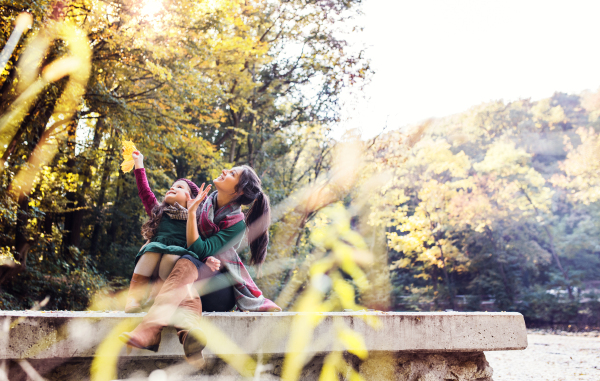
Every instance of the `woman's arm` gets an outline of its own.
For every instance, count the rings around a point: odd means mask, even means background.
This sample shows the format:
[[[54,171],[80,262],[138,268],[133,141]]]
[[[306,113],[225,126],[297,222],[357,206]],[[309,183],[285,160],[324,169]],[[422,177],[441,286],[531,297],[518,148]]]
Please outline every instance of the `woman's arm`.
[[[137,186],[138,190],[138,194],[141,200],[148,215],[151,216],[153,208],[158,202],[155,196],[151,190],[148,183],[145,171],[143,164],[143,155],[139,151],[135,151],[132,155],[134,162],[135,168],[134,172]]]
[[[239,243],[243,236],[246,226],[244,221],[241,221],[228,228],[221,230],[214,235],[204,240],[198,235],[195,241],[190,246],[188,238],[188,249],[197,255],[200,260],[224,251]],[[188,218],[188,226],[190,221]],[[197,233],[197,225],[195,229]]]

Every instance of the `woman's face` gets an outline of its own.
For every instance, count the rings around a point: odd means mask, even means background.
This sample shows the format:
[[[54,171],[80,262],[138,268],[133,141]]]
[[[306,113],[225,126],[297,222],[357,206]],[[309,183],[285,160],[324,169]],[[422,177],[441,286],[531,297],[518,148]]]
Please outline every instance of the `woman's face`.
[[[192,195],[188,184],[184,181],[176,181],[165,195],[165,202],[170,205],[174,205],[176,201],[182,206],[187,208],[188,195]]]
[[[236,187],[239,181],[239,177],[243,171],[243,168],[239,167],[235,167],[231,169],[224,169],[219,177],[216,178],[213,182],[217,190],[224,193],[228,195],[234,195],[236,192]]]

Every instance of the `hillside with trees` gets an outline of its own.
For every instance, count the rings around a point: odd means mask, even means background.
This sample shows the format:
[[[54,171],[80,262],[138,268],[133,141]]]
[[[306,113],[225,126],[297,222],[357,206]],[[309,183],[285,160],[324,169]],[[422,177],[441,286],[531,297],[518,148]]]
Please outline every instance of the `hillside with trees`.
[[[550,98],[535,102],[528,100],[483,104],[463,113],[429,122],[410,151],[401,141],[407,138],[397,131],[381,138],[374,160],[393,177],[376,205],[377,220],[387,231],[395,309],[457,309],[472,310],[491,309],[522,312],[530,322],[598,324],[598,275],[600,268],[600,182],[600,111],[599,92],[576,95],[557,93]]]

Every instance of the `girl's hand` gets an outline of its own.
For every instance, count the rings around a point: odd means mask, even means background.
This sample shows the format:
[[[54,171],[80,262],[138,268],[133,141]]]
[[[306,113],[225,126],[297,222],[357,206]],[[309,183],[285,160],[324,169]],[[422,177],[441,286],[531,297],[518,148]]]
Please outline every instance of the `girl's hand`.
[[[135,167],[136,169],[143,168],[144,168],[143,161],[144,156],[138,151],[134,151],[132,154],[132,159],[133,157]]]
[[[203,183],[199,190],[198,195],[196,198],[192,199],[188,193],[187,207],[188,205],[188,212],[195,213],[197,209],[201,203],[206,197],[212,186],[213,185],[208,185],[205,190],[205,183]]]
[[[205,264],[209,267],[212,272],[217,271],[220,267],[221,261],[216,258],[211,256],[206,259]]]

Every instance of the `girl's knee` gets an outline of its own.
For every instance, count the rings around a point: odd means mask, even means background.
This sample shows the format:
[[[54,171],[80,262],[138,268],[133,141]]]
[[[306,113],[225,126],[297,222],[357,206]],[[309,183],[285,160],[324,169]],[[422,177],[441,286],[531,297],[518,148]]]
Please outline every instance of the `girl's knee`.
[[[142,255],[138,261],[133,272],[141,275],[150,276],[154,271],[160,261],[162,254],[151,252],[147,252]]]
[[[175,255],[165,254],[161,260],[159,271],[159,277],[164,280],[166,280],[176,263],[180,256]]]

